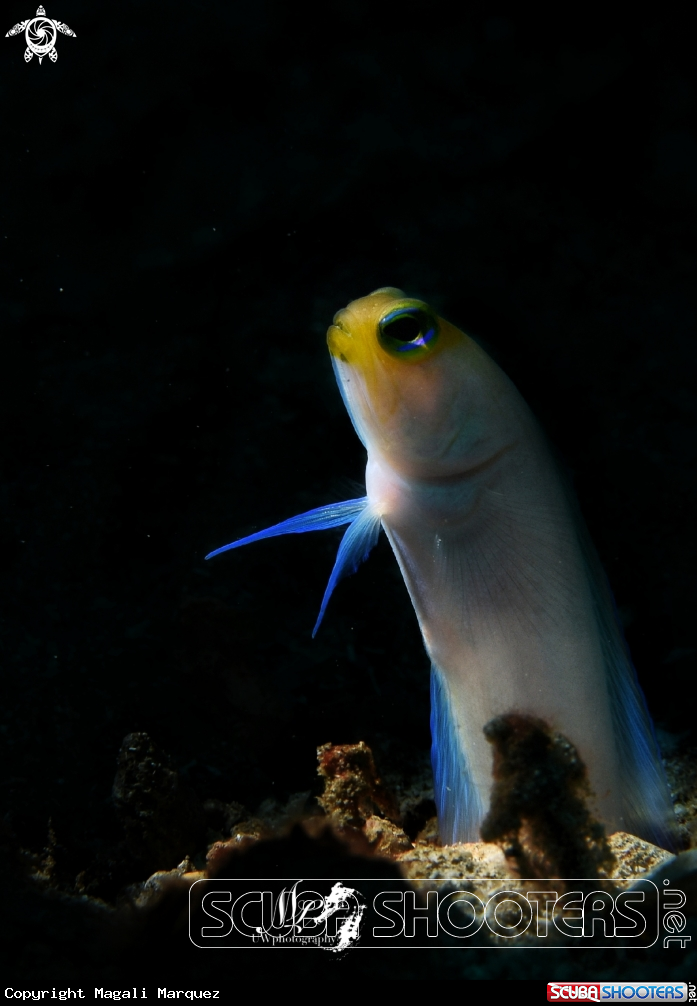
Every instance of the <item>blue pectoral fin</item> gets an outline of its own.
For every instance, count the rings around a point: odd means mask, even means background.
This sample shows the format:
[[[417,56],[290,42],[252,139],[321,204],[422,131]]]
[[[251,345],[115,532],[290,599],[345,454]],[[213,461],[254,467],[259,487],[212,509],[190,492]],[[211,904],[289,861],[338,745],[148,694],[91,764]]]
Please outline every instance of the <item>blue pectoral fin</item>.
[[[447,844],[478,841],[480,837],[479,831],[483,815],[483,809],[479,794],[471,776],[464,751],[461,746],[457,724],[454,718],[448,685],[442,671],[433,663],[431,673],[431,728],[432,740],[431,755],[434,778],[434,789],[441,842]]]
[[[301,533],[332,528],[353,522],[365,511],[369,500],[365,497],[319,507],[221,547],[208,554],[205,558],[209,559],[226,551],[270,537],[292,533]]]
[[[342,539],[334,566],[324,595],[317,620],[312,633],[314,639],[320,625],[333,590],[340,579],[355,572],[361,563],[365,561],[378,540],[381,523],[380,515],[370,506],[366,505],[362,511],[352,522]]]

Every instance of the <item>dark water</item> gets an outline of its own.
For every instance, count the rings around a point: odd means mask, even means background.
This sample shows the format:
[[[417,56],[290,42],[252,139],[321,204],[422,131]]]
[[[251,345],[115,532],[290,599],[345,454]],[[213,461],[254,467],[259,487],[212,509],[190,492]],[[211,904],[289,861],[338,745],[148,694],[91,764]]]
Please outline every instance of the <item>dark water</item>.
[[[208,550],[321,503],[359,495],[364,458],[334,383],[323,334],[337,308],[379,286],[399,285],[481,340],[521,389],[573,472],[581,504],[616,595],[643,688],[658,726],[676,736],[692,729],[695,634],[695,368],[697,151],[693,38],[676,18],[542,20],[476,4],[456,14],[413,4],[390,16],[361,1],[325,4],[321,17],[281,4],[102,4],[53,0],[46,13],[69,23],[77,37],[57,36],[58,62],[23,62],[24,36],[1,39],[2,167],[0,258],[3,496],[1,543],[3,600],[0,810],[20,845],[40,852],[51,819],[61,877],[74,876],[120,836],[110,795],[118,748],[128,731],[148,731],[201,799],[237,800],[249,806],[315,787],[316,745],[366,740],[384,769],[421,764],[429,748],[427,666],[411,605],[385,541],[357,576],[339,587],[317,640],[309,638],[341,532],[276,539],[204,564]],[[394,977],[545,977],[520,955],[492,961],[411,962]],[[50,927],[27,924],[50,966],[80,969],[79,952]],[[610,953],[602,966],[631,981],[631,964]],[[5,9],[6,30],[34,10],[18,1]]]

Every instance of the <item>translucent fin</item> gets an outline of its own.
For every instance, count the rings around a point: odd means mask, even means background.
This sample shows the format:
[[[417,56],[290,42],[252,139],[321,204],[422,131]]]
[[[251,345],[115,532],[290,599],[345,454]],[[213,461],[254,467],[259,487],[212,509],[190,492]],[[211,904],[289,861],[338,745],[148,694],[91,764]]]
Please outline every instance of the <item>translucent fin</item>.
[[[593,598],[597,625],[601,641],[621,776],[623,825],[624,830],[665,849],[674,849],[676,842],[675,817],[669,790],[651,718],[631,658],[610,586],[601,563],[585,526],[580,523],[579,537],[586,561]]]
[[[664,770],[650,715],[634,669],[610,589],[603,572],[600,568],[596,574],[594,585],[596,612],[602,643],[622,783],[624,830],[665,849],[674,849],[676,840],[674,811]]]
[[[484,812],[478,792],[473,782],[461,744],[457,725],[452,714],[450,695],[445,676],[434,663],[431,670],[431,733],[432,737],[431,756],[434,779],[435,800],[437,809],[440,837],[443,844],[478,841],[480,837],[479,831]]]
[[[300,533],[331,528],[355,521],[368,506],[368,497],[364,497],[317,508],[230,543],[209,553],[205,558],[209,559],[226,551],[270,537],[292,533]]]
[[[366,502],[364,509],[353,521],[347,530],[341,542],[337,556],[322,602],[319,614],[312,633],[314,639],[320,625],[333,590],[340,579],[355,572],[361,563],[365,561],[378,540],[380,528],[380,516]]]

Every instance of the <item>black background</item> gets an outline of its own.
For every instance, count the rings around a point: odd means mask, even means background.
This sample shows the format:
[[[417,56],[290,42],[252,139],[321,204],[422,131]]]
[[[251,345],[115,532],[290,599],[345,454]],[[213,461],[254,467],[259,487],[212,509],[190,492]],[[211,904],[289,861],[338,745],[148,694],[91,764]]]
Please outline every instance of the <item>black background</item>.
[[[119,831],[110,795],[118,747],[128,731],[146,730],[200,795],[257,805],[314,787],[317,744],[366,740],[384,771],[418,769],[429,756],[427,663],[408,598],[385,540],[366,566],[337,590],[316,641],[310,635],[341,531],[277,539],[204,563],[203,555],[230,540],[320,504],[361,494],[364,458],[334,383],[323,334],[337,308],[379,286],[398,285],[480,339],[518,385],[573,472],[579,499],[615,593],[643,688],[658,726],[675,737],[692,728],[695,589],[695,213],[697,182],[693,35],[678,18],[541,17],[479,3],[459,10],[407,3],[396,12],[357,0],[311,9],[273,3],[99,4],[51,0],[46,14],[68,22],[77,38],[57,36],[58,63],[23,62],[24,37],[2,38],[0,293],[2,409],[2,670],[0,810],[24,846],[41,849],[51,818],[67,873],[80,871]],[[5,30],[35,12],[15,0],[4,8]]]

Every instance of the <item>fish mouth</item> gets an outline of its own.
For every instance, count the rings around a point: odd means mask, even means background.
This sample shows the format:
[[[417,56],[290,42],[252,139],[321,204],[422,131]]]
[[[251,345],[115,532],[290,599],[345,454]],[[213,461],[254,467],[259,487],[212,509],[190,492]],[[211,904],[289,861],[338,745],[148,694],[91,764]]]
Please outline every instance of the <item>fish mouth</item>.
[[[327,331],[327,343],[331,356],[345,363],[349,363],[343,351],[348,348],[347,339],[351,338],[350,332],[342,325],[333,324]]]
[[[346,308],[334,315],[333,322],[327,332],[327,344],[331,355],[345,363],[349,363],[344,352],[354,345],[352,333],[346,321]]]
[[[332,327],[337,328],[345,334],[351,337],[351,333],[342,316],[345,312],[346,309],[340,309],[334,316],[331,328]]]

